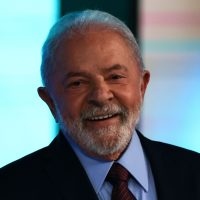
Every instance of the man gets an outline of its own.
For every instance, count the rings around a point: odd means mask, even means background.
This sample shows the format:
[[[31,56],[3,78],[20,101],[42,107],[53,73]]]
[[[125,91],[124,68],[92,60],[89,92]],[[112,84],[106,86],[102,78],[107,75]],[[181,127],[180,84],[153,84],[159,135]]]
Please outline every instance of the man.
[[[200,199],[200,156],[196,153],[176,147],[161,143],[148,140],[135,129],[139,116],[146,88],[151,74],[144,67],[137,44],[133,35],[126,25],[118,19],[105,12],[87,10],[68,14],[60,19],[52,28],[43,47],[41,74],[44,86],[38,89],[39,96],[46,102],[61,130],[59,134],[49,146],[6,166],[0,170],[0,199],[4,200],[17,199],[23,200],[28,199],[52,199],[56,200],[67,199],[71,200],[86,199],[126,199],[149,200],[186,200],[190,199],[195,200]],[[115,180],[118,175],[114,168],[118,171],[123,170],[123,174],[127,174],[128,180]],[[114,184],[119,181],[119,185]]]

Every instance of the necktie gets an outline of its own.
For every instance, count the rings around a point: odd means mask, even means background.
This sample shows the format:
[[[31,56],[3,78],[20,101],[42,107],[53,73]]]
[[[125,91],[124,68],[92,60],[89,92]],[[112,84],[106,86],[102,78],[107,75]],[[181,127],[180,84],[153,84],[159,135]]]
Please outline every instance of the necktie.
[[[109,172],[107,176],[107,180],[113,185],[112,196],[111,200],[136,200],[136,199],[133,194],[129,191],[128,186],[128,181],[130,177],[130,175],[129,173],[124,167],[117,163],[114,163]]]

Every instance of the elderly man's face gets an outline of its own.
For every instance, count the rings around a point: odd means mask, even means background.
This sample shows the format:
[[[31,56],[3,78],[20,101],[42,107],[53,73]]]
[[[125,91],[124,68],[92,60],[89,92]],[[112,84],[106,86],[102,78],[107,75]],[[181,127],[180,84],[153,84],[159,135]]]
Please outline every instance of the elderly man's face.
[[[144,94],[149,78],[149,74],[147,71],[141,72],[132,54],[130,49],[119,34],[109,31],[102,31],[96,32],[93,30],[84,35],[76,35],[69,39],[65,40],[57,52],[56,61],[56,72],[50,78],[50,84],[48,88],[49,94],[45,94],[39,90],[40,96],[47,102],[60,126],[64,133],[72,138],[88,155],[102,159],[113,160],[117,159],[129,143],[132,136],[133,129],[139,117],[139,113]]]

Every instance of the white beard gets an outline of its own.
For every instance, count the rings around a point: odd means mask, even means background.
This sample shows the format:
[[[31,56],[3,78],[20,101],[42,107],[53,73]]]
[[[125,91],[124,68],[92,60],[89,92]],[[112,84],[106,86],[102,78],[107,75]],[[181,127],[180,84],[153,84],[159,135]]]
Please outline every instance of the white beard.
[[[133,131],[139,119],[141,103],[139,103],[135,108],[133,112],[124,111],[124,116],[117,125],[112,125],[94,130],[84,127],[84,122],[81,118],[74,121],[67,119],[63,119],[61,113],[57,110],[57,115],[59,124],[61,129],[66,136],[70,136],[79,146],[84,152],[90,155],[94,155],[98,157],[103,157],[111,155],[117,152],[122,152],[128,145],[132,137]],[[91,115],[95,115],[96,112],[103,111],[113,110],[111,111],[120,110],[124,110],[120,106],[116,105],[109,106],[104,106],[103,109],[95,108],[93,109],[89,108],[84,112],[86,116]]]

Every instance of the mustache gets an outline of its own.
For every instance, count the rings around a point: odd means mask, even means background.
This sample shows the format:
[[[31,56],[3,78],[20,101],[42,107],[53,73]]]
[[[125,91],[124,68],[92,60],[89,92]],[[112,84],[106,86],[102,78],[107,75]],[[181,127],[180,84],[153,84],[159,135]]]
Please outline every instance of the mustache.
[[[89,119],[93,117],[99,116],[112,115],[120,115],[124,117],[128,116],[128,109],[123,106],[116,104],[105,104],[100,107],[94,106],[89,106],[83,110],[82,111],[80,116],[81,120],[85,120]]]

